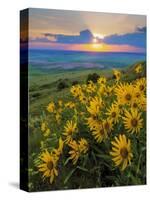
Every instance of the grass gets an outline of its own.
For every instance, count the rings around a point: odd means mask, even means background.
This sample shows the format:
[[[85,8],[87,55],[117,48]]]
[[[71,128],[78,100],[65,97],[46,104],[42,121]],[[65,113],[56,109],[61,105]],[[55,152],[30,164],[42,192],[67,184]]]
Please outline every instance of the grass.
[[[43,109],[45,109],[45,106],[49,103],[50,99],[52,100],[56,100],[60,98],[65,99],[65,98],[69,98],[69,88],[65,88],[64,90],[58,91],[57,86],[61,79],[66,80],[67,80],[69,87],[71,86],[74,81],[78,81],[78,83],[83,84],[81,83],[86,83],[86,81],[88,74],[96,73],[100,75],[100,76],[104,76],[109,77],[107,76],[112,76],[112,70],[94,69],[89,69],[85,70],[78,70],[74,71],[70,70],[71,71],[54,71],[56,70],[46,73],[36,72],[36,76],[32,71],[30,76],[29,77],[29,86],[30,106],[30,113],[33,115],[40,114]]]

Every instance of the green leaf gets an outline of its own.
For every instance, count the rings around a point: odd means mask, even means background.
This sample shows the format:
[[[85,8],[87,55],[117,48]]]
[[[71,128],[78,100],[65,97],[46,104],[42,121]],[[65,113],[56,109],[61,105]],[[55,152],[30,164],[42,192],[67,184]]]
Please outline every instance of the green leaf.
[[[98,151],[96,152],[102,154],[102,153],[97,146],[94,145],[92,146],[95,151]]]
[[[69,180],[74,172],[75,172],[76,168],[74,168],[74,169],[70,171],[70,172],[67,176],[64,181],[64,184],[66,184]]]
[[[33,170],[32,175],[35,175],[39,173],[38,171],[34,171]]]
[[[96,165],[97,163],[97,159],[96,161],[95,153],[92,151],[91,153],[93,158],[95,162]]]
[[[67,158],[65,162],[64,161],[64,165],[65,167],[71,158],[69,156],[68,160]]]
[[[95,156],[96,156],[103,159],[110,160],[110,156],[103,154],[95,154]]]
[[[83,165],[83,167],[87,165],[88,158],[88,154],[87,154],[85,155],[84,156],[83,163],[82,167]]]
[[[89,170],[83,167],[79,166],[77,166],[77,169],[79,169],[85,172],[89,172]]]
[[[90,173],[93,173],[95,171],[100,170],[100,166],[97,166],[93,167],[90,171]]]
[[[141,149],[141,153],[142,152],[146,150],[146,147],[142,147]]]

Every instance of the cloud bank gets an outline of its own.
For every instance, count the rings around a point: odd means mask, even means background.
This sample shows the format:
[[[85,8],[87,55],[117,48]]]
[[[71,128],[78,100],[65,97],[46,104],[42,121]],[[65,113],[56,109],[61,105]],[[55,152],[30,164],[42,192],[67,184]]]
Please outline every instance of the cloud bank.
[[[95,41],[93,40],[96,39],[96,43],[102,43],[110,45],[127,45],[135,47],[140,48],[146,49],[146,27],[137,27],[135,31],[131,33],[119,34],[115,34],[107,36],[102,39],[99,38],[94,36],[91,31],[87,29],[82,31],[80,31],[79,35],[68,35],[60,34],[44,33],[42,37],[34,38],[30,38],[30,42],[36,43],[41,42],[47,44],[45,43],[64,44],[91,44]]]
[[[93,39],[95,38],[90,30],[87,29],[79,32],[81,33],[78,35],[71,35],[57,34],[45,33],[44,36],[47,37],[55,37],[56,41],[54,41],[58,43],[71,44],[82,44],[93,43]],[[97,38],[97,42],[101,42],[101,40]]]
[[[103,39],[103,42],[107,44],[114,44],[123,45],[125,44],[137,47],[146,48],[146,27],[137,27],[135,32],[131,33],[128,33],[121,35],[116,34],[108,36]]]

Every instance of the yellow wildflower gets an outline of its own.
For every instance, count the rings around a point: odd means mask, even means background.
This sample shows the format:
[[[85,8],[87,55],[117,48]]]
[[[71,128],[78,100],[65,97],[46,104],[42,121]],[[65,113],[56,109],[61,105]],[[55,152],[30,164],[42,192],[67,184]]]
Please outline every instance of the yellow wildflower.
[[[46,150],[44,150],[46,151],[42,153],[40,157],[40,159],[43,163],[39,165],[38,166],[38,170],[43,173],[43,178],[50,178],[50,184],[52,184],[55,178],[55,176],[58,176],[58,172],[56,166],[57,168],[57,160],[55,160],[55,157],[50,153]]]
[[[50,102],[47,107],[47,111],[51,113],[53,113],[55,110],[55,106],[54,102]]]
[[[113,147],[112,148],[112,152],[111,150],[110,154],[113,158],[112,157],[113,162],[114,160],[115,166],[120,166],[122,171],[131,163],[131,159],[133,156],[133,154],[131,152],[131,144],[130,139],[127,139],[125,135],[121,135],[121,134],[117,137],[115,137],[115,140],[111,142],[111,143]]]
[[[137,67],[136,65],[135,71],[137,74],[141,73],[143,70],[143,68],[141,64],[140,63]]]
[[[73,135],[76,131],[77,127],[77,123],[72,121],[71,119],[70,121],[68,120],[64,128],[65,129],[63,135],[67,137],[66,138],[65,142],[68,143],[72,140]]]
[[[88,149],[88,143],[85,139],[81,138],[80,141],[77,142],[74,140],[69,143],[68,146],[71,147],[71,150],[69,151],[70,157],[69,157],[72,161],[74,166],[76,164],[78,160],[81,155],[87,153]]]
[[[105,77],[101,77],[97,80],[98,84],[102,85],[100,84],[105,84],[106,82],[106,78]]]
[[[119,81],[121,77],[121,72],[118,70],[114,69],[113,72],[113,74],[116,80]]]
[[[139,133],[141,128],[144,126],[142,125],[143,119],[141,118],[141,114],[143,113],[138,112],[138,110],[136,109],[132,109],[131,107],[131,112],[130,112],[126,110],[124,111],[125,115],[125,117],[122,117],[124,123],[125,129],[129,130],[127,131],[132,133],[136,132],[134,133]]]

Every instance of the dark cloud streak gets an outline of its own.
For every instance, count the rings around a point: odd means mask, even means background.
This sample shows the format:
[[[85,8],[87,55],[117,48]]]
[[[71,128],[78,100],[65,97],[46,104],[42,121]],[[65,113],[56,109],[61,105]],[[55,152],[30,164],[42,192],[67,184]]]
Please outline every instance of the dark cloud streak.
[[[137,27],[136,31],[137,30],[139,32],[146,33],[146,27],[145,26],[143,27]]]
[[[107,36],[102,39],[96,37],[97,43],[104,43],[112,45],[130,45],[136,47],[142,48],[146,48],[146,27],[137,27],[135,31],[135,32],[123,34],[116,34]],[[46,42],[66,44],[82,44],[93,43],[94,38],[95,38],[91,31],[87,29],[86,30],[80,31],[79,35],[69,35],[59,34],[45,33],[44,32],[43,37],[39,38],[30,39],[30,41],[35,42]]]
[[[146,48],[146,27],[137,27],[135,32],[132,33],[128,33],[120,35],[116,34],[108,36],[103,39],[103,42],[107,44],[112,44],[125,45],[123,44],[131,45],[137,47]]]
[[[93,39],[95,38],[91,32],[91,31],[87,29],[87,30],[80,31],[80,34],[78,35],[71,35],[57,34],[45,33],[44,36],[47,37],[55,37],[56,41],[56,42],[60,43],[73,44],[82,44],[93,43]],[[97,38],[97,41],[100,42],[101,42],[101,40]]]

